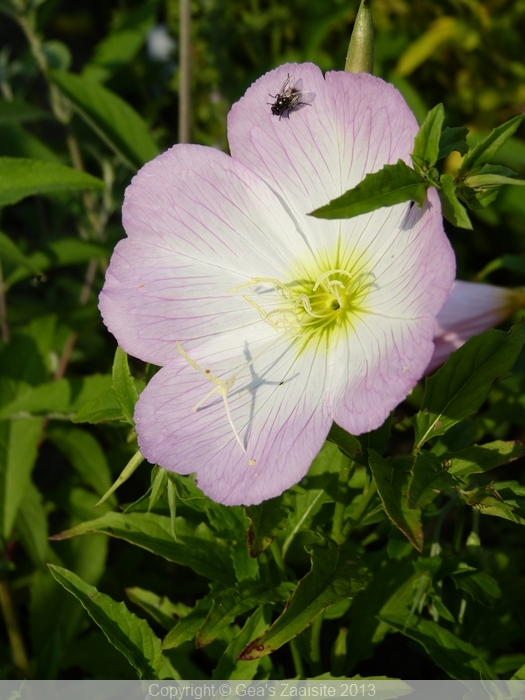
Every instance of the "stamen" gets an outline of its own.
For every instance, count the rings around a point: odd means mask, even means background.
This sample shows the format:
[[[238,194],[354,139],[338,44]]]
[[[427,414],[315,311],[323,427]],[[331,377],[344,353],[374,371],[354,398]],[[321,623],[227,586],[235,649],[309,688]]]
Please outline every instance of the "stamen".
[[[352,278],[352,274],[347,271],[342,269],[333,269],[335,270],[330,270],[322,274],[317,280],[313,288],[313,291],[316,291],[318,287],[322,284],[325,279],[335,274],[340,274],[345,275],[349,278]]]
[[[235,427],[230,411],[228,401],[228,393],[234,385],[236,380],[235,375],[226,380],[221,379],[216,377],[208,371],[201,368],[184,350],[177,340],[176,344],[179,354],[187,361],[189,365],[195,369],[207,379],[216,384],[216,386],[202,399],[192,408],[195,413],[209,397],[215,393],[219,393],[223,400],[229,424],[234,434],[236,440],[244,454],[246,450]]]

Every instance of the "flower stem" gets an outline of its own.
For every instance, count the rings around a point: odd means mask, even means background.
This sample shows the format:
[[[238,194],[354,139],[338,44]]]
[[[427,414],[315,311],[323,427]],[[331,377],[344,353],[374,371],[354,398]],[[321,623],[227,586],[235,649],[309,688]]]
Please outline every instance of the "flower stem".
[[[191,36],[190,27],[190,0],[179,0],[179,66],[179,122],[178,139],[179,143],[188,143],[190,139],[190,80],[191,68],[190,64],[191,52],[191,47],[190,40]]]
[[[285,564],[282,556],[280,548],[275,539],[270,546],[270,551],[273,557],[278,570],[282,575],[284,581],[287,577]]]
[[[342,544],[345,539],[342,534],[345,508],[346,509],[348,493],[348,483],[351,477],[355,467],[355,463],[348,458],[343,456],[339,473],[332,529],[331,537],[339,544]]]
[[[301,657],[298,649],[296,640],[292,639],[289,644],[295,671],[295,676],[299,678],[304,678],[304,669]]]
[[[311,628],[310,660],[311,669],[311,675],[316,676],[322,673],[321,649],[320,640],[321,631],[324,617],[324,613],[322,611],[313,621]]]
[[[363,493],[356,512],[352,520],[348,522],[343,529],[342,535],[346,540],[349,535],[360,523],[373,497],[377,491],[377,485],[374,479],[372,479],[367,490]]]
[[[9,343],[10,335],[7,317],[7,309],[4,286],[2,269],[1,260],[0,261],[0,318],[1,336],[2,340],[5,344]]]
[[[26,678],[29,676],[29,663],[18,619],[11,595],[7,578],[4,574],[0,574],[0,605],[5,623],[12,651],[14,664],[21,678]]]

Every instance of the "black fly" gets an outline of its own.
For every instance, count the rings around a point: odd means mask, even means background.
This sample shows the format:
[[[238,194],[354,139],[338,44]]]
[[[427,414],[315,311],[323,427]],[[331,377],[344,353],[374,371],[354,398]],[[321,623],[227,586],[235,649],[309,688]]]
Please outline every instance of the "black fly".
[[[267,103],[271,105],[271,113],[281,119],[286,112],[290,112],[295,108],[304,105],[310,106],[315,97],[315,93],[311,93],[307,91],[302,91],[302,81],[298,80],[294,85],[293,78],[288,74],[287,78],[280,90],[276,95],[268,95],[276,100],[274,103]]]

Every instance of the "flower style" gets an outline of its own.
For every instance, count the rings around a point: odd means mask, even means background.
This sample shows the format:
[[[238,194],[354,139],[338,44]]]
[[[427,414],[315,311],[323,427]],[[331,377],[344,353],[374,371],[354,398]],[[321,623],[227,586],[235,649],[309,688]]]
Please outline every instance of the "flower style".
[[[435,317],[447,299],[454,278],[455,258],[443,230],[439,199],[432,189],[422,210],[406,203],[347,220],[328,221],[309,217],[308,213],[359,183],[367,174],[401,158],[408,162],[418,124],[403,99],[392,86],[368,74],[330,72],[325,75],[313,64],[286,64],[258,79],[229,113],[228,132],[232,157],[211,148],[179,144],[143,167],[126,192],[122,219],[128,236],[115,247],[99,303],[106,324],[126,352],[162,367],[140,396],[135,415],[140,451],[149,461],[182,474],[197,472],[198,486],[213,499],[224,504],[254,504],[278,495],[303,478],[334,422],[355,435],[377,428],[422,376],[432,355]],[[290,74],[313,98],[276,119],[268,104]]]
[[[443,308],[436,317],[435,348],[432,358],[427,369],[427,373],[431,373],[443,363],[453,351],[461,346],[474,335],[482,333],[495,326],[520,309],[525,309],[525,288],[505,288],[484,284],[460,281],[456,281],[453,286],[449,297]]]

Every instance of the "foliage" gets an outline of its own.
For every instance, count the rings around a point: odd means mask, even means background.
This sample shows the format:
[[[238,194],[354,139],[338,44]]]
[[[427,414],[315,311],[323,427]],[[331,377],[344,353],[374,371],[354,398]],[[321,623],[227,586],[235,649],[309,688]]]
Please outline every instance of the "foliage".
[[[289,678],[321,675],[429,678],[523,678],[525,488],[523,464],[525,419],[525,331],[522,323],[472,339],[434,375],[421,383],[381,429],[355,439],[336,426],[303,481],[279,498],[249,509],[220,506],[203,497],[191,477],[180,477],[140,462],[133,425],[133,403],[157,368],[127,358],[103,328],[96,304],[110,252],[123,234],[119,220],[124,190],[139,165],[176,141],[179,72],[175,52],[164,61],[153,60],[147,52],[147,32],[161,21],[177,37],[177,3],[157,0],[100,3],[87,10],[71,0],[26,3],[2,0],[0,71],[0,192],[1,204],[0,263],[0,577],[3,606],[20,620],[0,636],[0,678]],[[525,101],[525,4],[510,0],[432,1],[372,0],[377,33],[375,72],[400,88],[423,126],[414,149],[414,169],[401,165],[409,198],[421,197],[421,174],[440,185],[461,279],[484,278],[507,286],[524,284],[525,200],[521,187],[504,187],[496,200],[491,194],[514,172],[525,178],[525,142],[519,109]],[[210,0],[192,5],[192,141],[226,148],[225,121],[227,110],[257,76],[286,60],[310,60],[325,70],[342,68],[357,2],[295,0],[245,4],[239,0]]]

